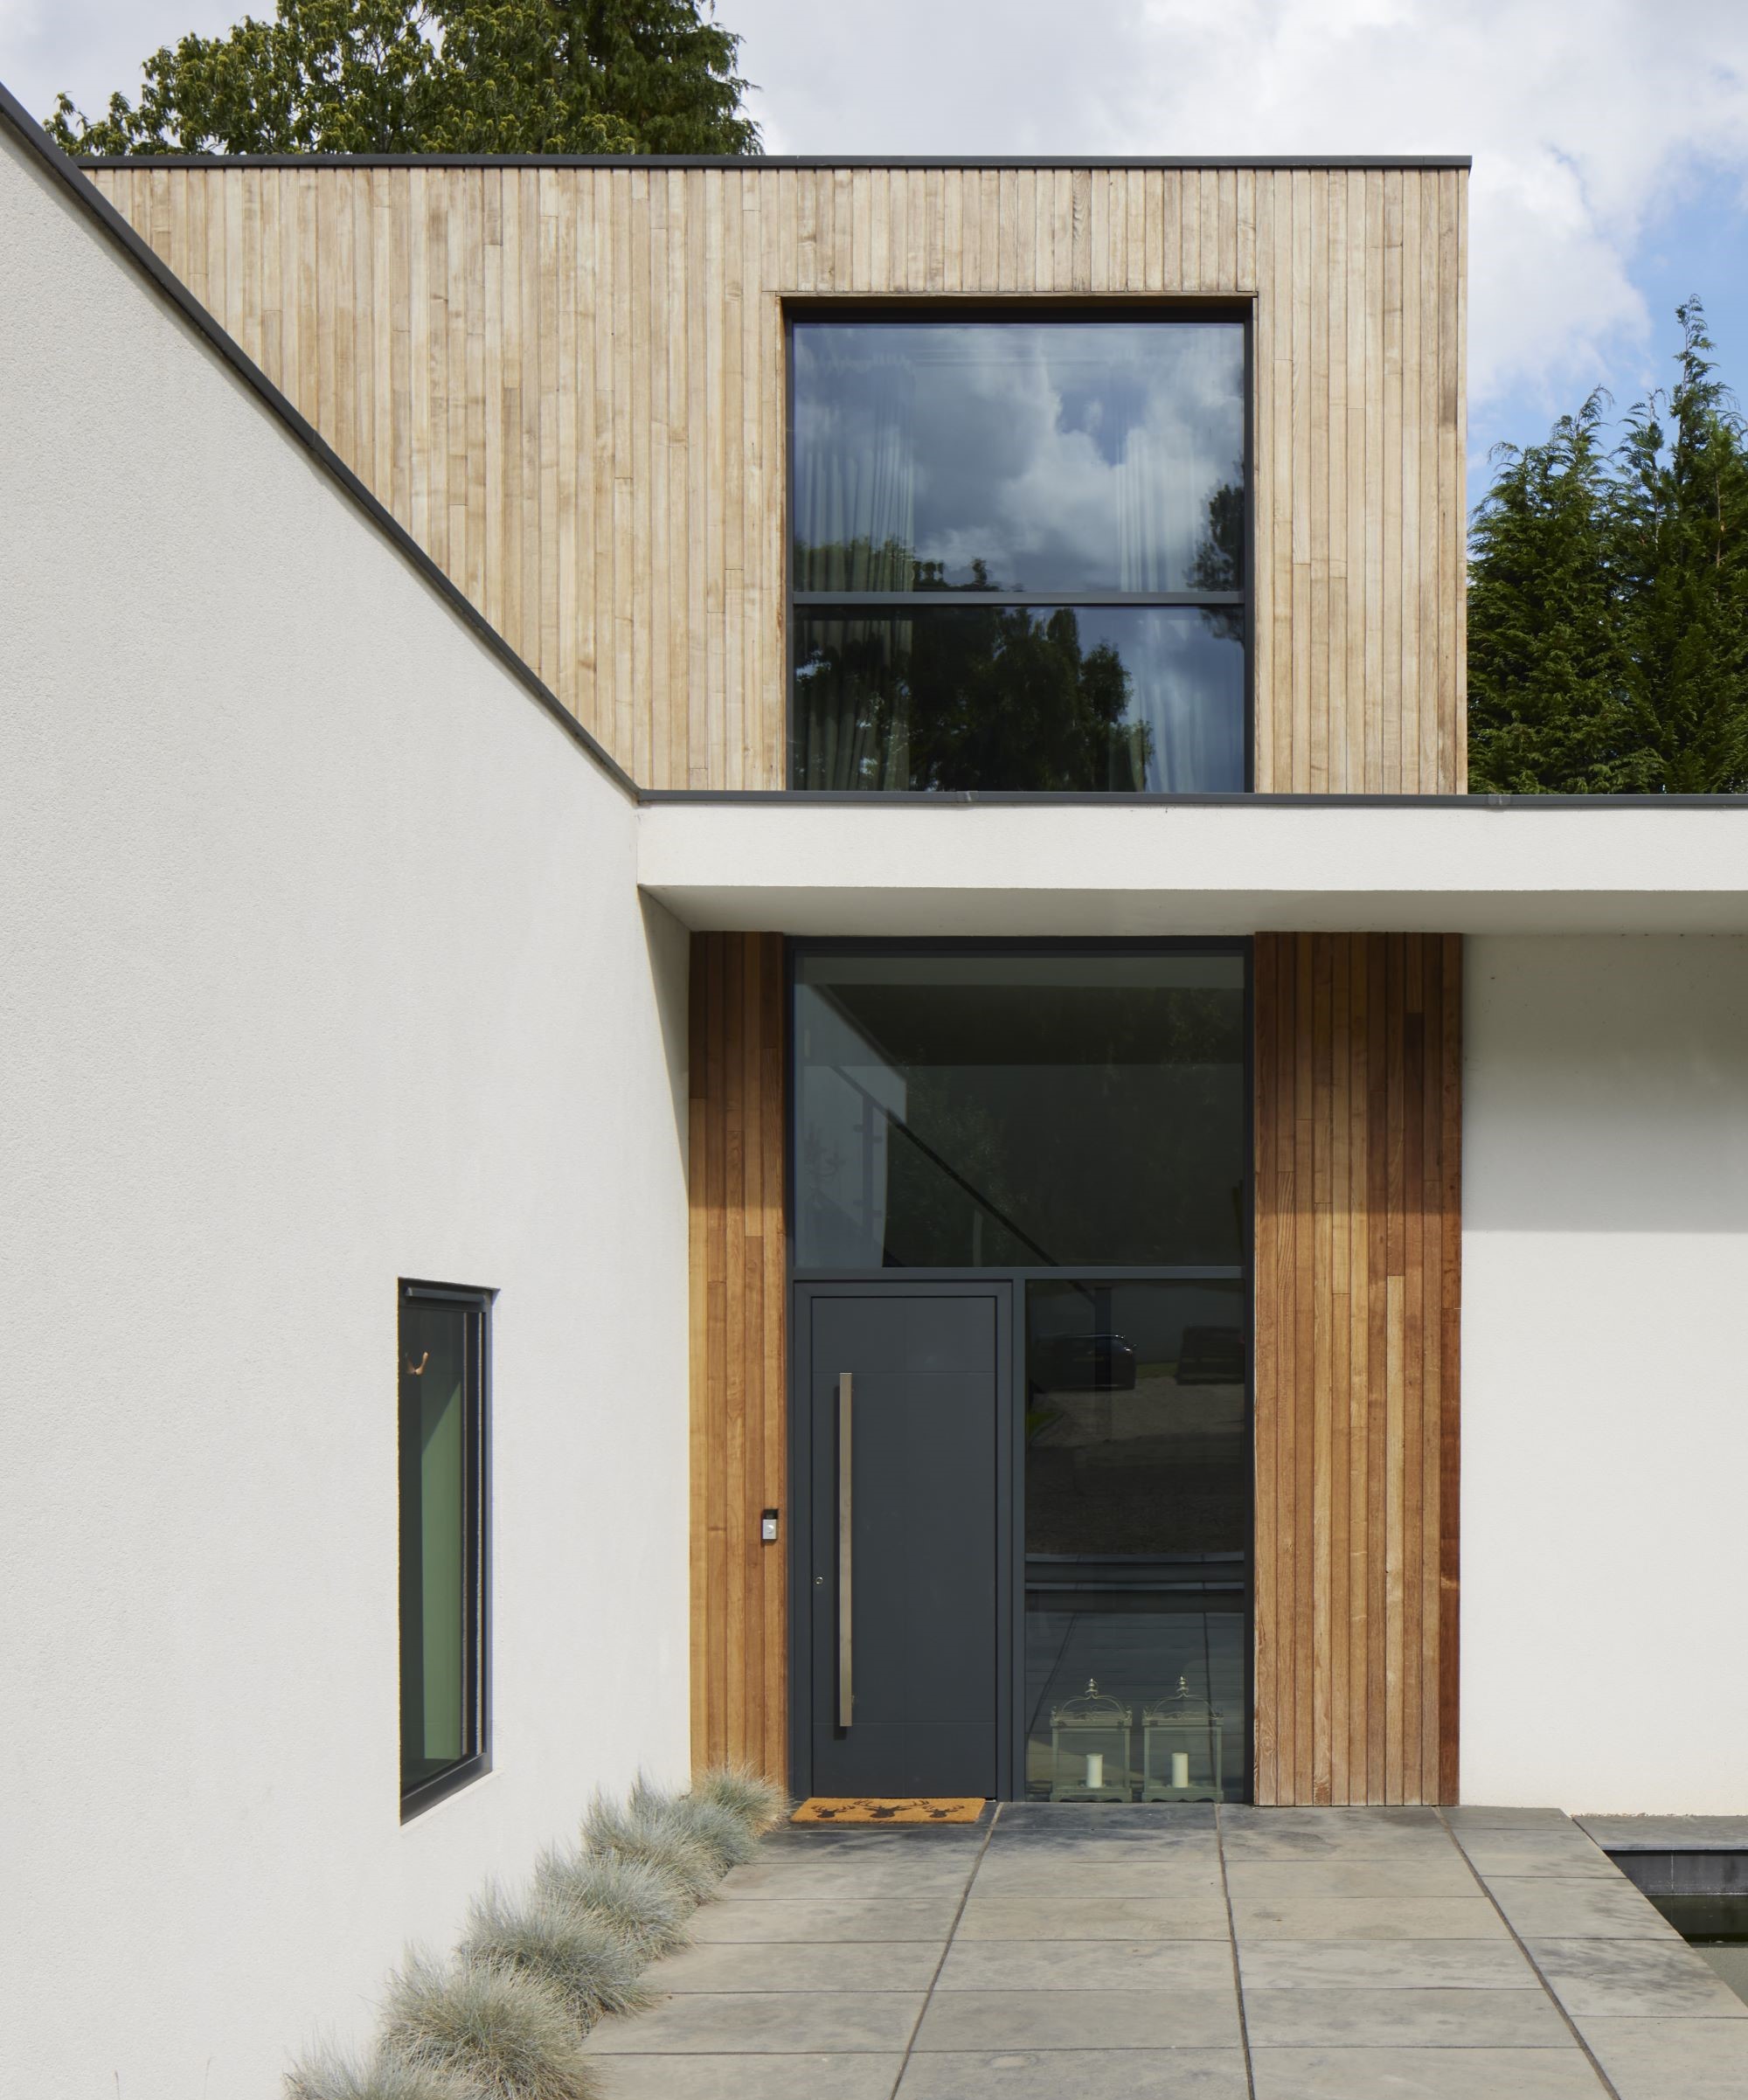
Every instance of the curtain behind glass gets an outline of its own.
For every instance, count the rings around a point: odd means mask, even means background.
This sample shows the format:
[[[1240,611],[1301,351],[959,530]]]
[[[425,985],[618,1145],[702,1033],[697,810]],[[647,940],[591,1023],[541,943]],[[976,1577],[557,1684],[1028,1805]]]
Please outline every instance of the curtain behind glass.
[[[914,566],[914,371],[890,337],[880,330],[813,329],[797,332],[798,418],[794,488],[795,588],[808,591],[888,592],[912,588]]]
[[[977,322],[799,323],[794,332],[794,586],[802,592],[990,588],[1030,593],[1239,588],[1231,525],[1243,517],[1243,333],[1238,323],[1167,322]]]
[[[1185,570],[1201,521],[1193,503],[1186,504],[1185,496],[1193,492],[1189,447],[1180,429],[1160,433],[1139,426],[1129,429],[1117,468],[1120,590],[1139,593],[1168,590]]]
[[[1244,787],[1245,669],[1241,614],[1235,619],[1222,610],[1165,607],[1130,609],[1133,637],[1128,652],[1136,667],[1134,707],[1147,752],[1144,785],[1150,792],[1237,792]]]
[[[906,790],[912,786],[910,666],[914,641],[912,620],[849,616],[842,619],[810,619],[797,626],[792,785],[808,789]]]

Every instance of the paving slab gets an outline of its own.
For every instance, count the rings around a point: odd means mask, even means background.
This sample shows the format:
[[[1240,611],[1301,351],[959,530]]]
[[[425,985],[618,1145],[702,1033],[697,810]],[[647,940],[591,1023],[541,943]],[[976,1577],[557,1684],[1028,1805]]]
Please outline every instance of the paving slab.
[[[710,2055],[621,2055],[602,2061],[597,2074],[603,2100],[890,2100],[904,2061],[902,2055],[826,2055],[818,2054]]]
[[[1386,1805],[1370,1806],[1308,1806],[1278,1807],[1237,1804],[1220,1807],[1217,1817],[1224,1835],[1245,1828],[1287,1830],[1435,1829],[1441,1827],[1439,1809],[1417,1805]]]
[[[915,1995],[929,1990],[941,1959],[941,1944],[932,1940],[836,1944],[805,1939],[794,1942],[710,1942],[695,1944],[654,1965],[646,1973],[645,1982],[660,1992],[905,1992]]]
[[[605,2020],[588,2035],[584,2049],[596,2055],[853,2054],[903,2052],[912,2039],[924,2001],[921,1993],[677,1993],[659,1999],[642,2013]]]
[[[1502,1935],[1495,1938],[1373,1941],[1248,1941],[1238,1954],[1245,1992],[1257,1988],[1455,1988],[1543,1990],[1542,1981],[1515,1942]]]
[[[1223,1851],[1229,1865],[1243,1862],[1394,1860],[1445,1858],[1454,1851],[1451,1834],[1434,1819],[1412,1822],[1389,1821],[1374,1824],[1357,1819],[1362,1812],[1340,1812],[1340,1819],[1305,1820],[1309,1812],[1281,1811],[1280,1814],[1294,1819],[1276,1825],[1247,1821],[1222,1833]]]
[[[1002,1804],[992,1833],[997,1841],[1022,1835],[1058,1836],[1077,1832],[1102,1836],[1158,1835],[1197,1831],[1212,1833],[1217,1828],[1217,1811],[1213,1804],[1159,1804],[1154,1805],[1022,1802]]]
[[[1722,1815],[1660,1816],[1581,1815],[1571,1819],[1606,1850],[1748,1850],[1748,1816]]]
[[[937,1993],[961,1991],[1107,1991],[1113,1988],[1181,1989],[1231,1988],[1234,1973],[1233,1952],[1224,1938],[1199,1941],[968,1941],[961,1937],[950,1946],[934,1987]]]
[[[936,2052],[912,2055],[898,2085],[897,2100],[1248,2100],[1249,2088],[1243,2054],[1238,2049],[1149,2051],[1085,2049],[1066,2056],[1058,2052]]]
[[[1221,1835],[1216,1824],[1163,1822],[1114,1826],[1073,1822],[1057,1826],[1037,1822],[1011,1826],[998,1820],[988,1835],[988,1848],[991,1856],[1043,1851],[1097,1847],[1135,1853],[1141,1856],[1169,1855],[1183,1849],[1217,1850]]]
[[[779,1855],[868,1853],[877,1856],[909,1855],[927,1847],[939,1854],[963,1850],[975,1854],[982,1849],[990,1833],[994,1819],[988,1817],[978,1825],[781,1825],[760,1841],[760,1859]]]
[[[1748,2023],[1748,2005],[1738,1997],[1698,1952],[1677,1939],[1530,1939],[1528,1949],[1551,1991],[1571,2016],[1735,2019]]]
[[[1461,1850],[1474,1871],[1485,1879],[1496,1875],[1544,1875],[1561,1878],[1617,1879],[1620,1872],[1595,1844],[1570,1826],[1565,1832],[1528,1829],[1483,1829],[1460,1833]]]
[[[1602,2062],[1617,2100],[1748,2100],[1748,2010],[1571,1819],[1544,1809],[1280,1810],[1032,1805],[1001,1808],[975,1827],[779,1833],[694,1918],[694,1945],[650,1972],[660,1997],[647,2013],[603,2023],[587,2041],[606,2100],[1603,2100]],[[1666,1819],[1643,1819],[1641,1850],[1673,1849]]]
[[[723,1899],[845,1896],[861,1900],[962,1895],[975,1864],[975,1855],[950,1858],[918,1853],[906,1857],[850,1856],[822,1852],[811,1857],[787,1854],[731,1869],[719,1886]]]
[[[1228,1861],[1227,1877],[1232,1897],[1258,1902],[1279,1896],[1391,1897],[1464,1898],[1474,1900],[1481,1895],[1473,1871],[1455,1847],[1447,1844],[1439,1852],[1378,1860],[1333,1859],[1318,1861],[1259,1861],[1234,1859]]]
[[[1072,1855],[986,1857],[977,1871],[973,1889],[974,1896],[1103,1898],[1107,1897],[1147,1897],[1157,1900],[1222,1900],[1222,1879],[1218,1855],[1210,1850],[1205,1856],[1163,1861],[1154,1859],[1120,1863],[1099,1860],[1086,1863]]]
[[[1381,1939],[1392,1941],[1506,1937],[1508,1930],[1494,1904],[1479,1894],[1470,1897],[1347,1897],[1314,1894],[1251,1899],[1234,1891],[1232,1900],[1234,1925],[1240,1946],[1259,1939]]]
[[[1578,2019],[1578,2027],[1622,2100],[1741,2100],[1748,2092],[1748,2024],[1738,2020],[1672,2020],[1603,2017]]]
[[[1574,1879],[1528,1875],[1486,1876],[1486,1888],[1516,1932],[1524,1938],[1663,1938],[1680,1944],[1679,1936],[1627,1879],[1617,1875],[1613,1882],[1589,1877]]]
[[[1210,1896],[1176,1901],[1124,1896],[1090,1900],[1054,1897],[981,1896],[975,1892],[964,1906],[954,1936],[956,1940],[1214,1940],[1224,1943],[1230,1938],[1230,1926],[1225,1901]]]
[[[1245,2017],[1252,2047],[1519,2048],[1570,2048],[1571,2030],[1543,1992],[1475,1988],[1259,1988],[1247,1984],[1245,1993]]]
[[[1404,2048],[1254,2049],[1252,2055],[1255,2100],[1604,2100],[1606,2090],[1584,2053],[1575,2044],[1564,2049]]]
[[[1152,1867],[1167,1869],[1219,1871],[1221,1856],[1217,1837],[1211,1832],[1197,1832],[1165,1840],[1140,1836],[1130,1841],[1067,1836],[1058,1839],[1029,1836],[1011,1840],[992,1839],[979,1871],[986,1874],[996,1868],[1044,1870],[1058,1865],[1074,1867]]]
[[[1495,1806],[1466,1805],[1447,1806],[1439,1812],[1442,1819],[1457,1832],[1481,1829],[1506,1828],[1563,1830],[1571,1826],[1572,1819],[1562,1810],[1550,1806]]]
[[[912,1940],[945,1944],[959,1910],[958,1897],[871,1900],[814,1898],[785,1901],[721,1899],[699,1910],[690,1921],[694,1941],[774,1941],[885,1942]]]
[[[1063,2051],[1238,2048],[1241,2041],[1237,1991],[1229,1977],[1223,1989],[1191,1988],[1018,1993],[1010,1991],[938,1993],[930,2000],[914,2043],[915,2050],[1023,2050]]]

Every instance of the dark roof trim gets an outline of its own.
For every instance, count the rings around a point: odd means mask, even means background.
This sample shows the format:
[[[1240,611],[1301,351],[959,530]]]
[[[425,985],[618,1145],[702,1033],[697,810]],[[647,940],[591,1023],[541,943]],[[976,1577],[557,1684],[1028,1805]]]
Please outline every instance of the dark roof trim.
[[[638,793],[642,804],[765,804],[844,807],[933,807],[940,808],[1092,807],[1114,812],[1131,807],[1294,808],[1301,810],[1381,809],[1447,809],[1476,812],[1647,810],[1748,810],[1748,794],[1565,794],[1279,793],[1113,793],[974,791],[643,789]]]
[[[80,172],[80,167],[59,150],[22,104],[0,85],[0,119],[48,174],[255,395],[295,440],[501,664],[630,799],[637,800],[636,784],[352,472],[316,430]]]
[[[1068,170],[1468,170],[1470,156],[1089,156],[1059,157],[993,156],[768,156],[383,155],[196,155],[81,157],[80,166],[99,168],[344,167],[720,170],[755,171],[762,169],[823,170],[841,169]]]

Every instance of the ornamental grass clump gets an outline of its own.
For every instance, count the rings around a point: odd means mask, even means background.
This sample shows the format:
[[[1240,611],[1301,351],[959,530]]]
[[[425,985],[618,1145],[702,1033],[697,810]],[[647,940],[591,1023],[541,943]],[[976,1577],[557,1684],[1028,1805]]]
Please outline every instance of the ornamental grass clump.
[[[582,2039],[602,2018],[639,2011],[652,1996],[639,1977],[647,1962],[687,1944],[691,1910],[711,1896],[725,1871],[754,1857],[758,1841],[789,1809],[783,1792],[747,1767],[722,1766],[702,1772],[689,1792],[675,1796],[640,1778],[623,1806],[595,1796],[576,1845],[551,1847],[538,1858],[528,1893],[513,1897],[491,1886],[475,1901],[455,1960],[447,1967],[417,1954],[391,1979],[375,2052],[358,2062],[321,2049],[295,2065],[285,2080],[286,2100],[594,2100],[600,2090]]]
[[[717,1854],[674,1812],[673,1799],[641,1788],[639,1797],[625,1807],[613,1806],[598,1794],[583,1822],[582,1837],[585,1851],[643,1861],[666,1874],[695,1904],[711,1896],[725,1869]]]
[[[786,1792],[752,1767],[743,1764],[714,1767],[699,1775],[693,1785],[693,1797],[712,1803],[736,1816],[754,1837],[764,1835],[782,1822],[790,1812],[791,1803]]]
[[[742,1817],[695,1790],[675,1798],[659,1793],[641,1778],[632,1792],[631,1806],[634,1812],[647,1813],[662,1824],[697,1840],[723,1872],[753,1858],[759,1840]]]
[[[571,1847],[553,1847],[542,1854],[534,1871],[534,1888],[567,1905],[593,1914],[641,1958],[650,1958],[680,1949],[690,1938],[686,1923],[695,1904],[669,1875],[647,1861]]]
[[[583,2054],[580,2031],[565,2000],[551,1985],[526,1972],[462,1959],[445,1968],[417,1956],[390,1982],[382,2035],[384,2048],[413,2068],[454,2075],[473,2085],[475,2100],[587,2100],[598,2091],[591,2060]]]
[[[494,1888],[475,1901],[459,1951],[462,1962],[531,1976],[551,1986],[564,2002],[579,2032],[587,2033],[604,2015],[640,2010],[650,2001],[650,1992],[637,1980],[646,1956],[598,1912],[538,1884],[525,1899],[512,1899]]]
[[[480,2087],[474,2080],[440,2067],[414,2065],[380,2047],[361,2064],[332,2049],[320,2050],[295,2064],[284,2081],[285,2100],[480,2100]]]

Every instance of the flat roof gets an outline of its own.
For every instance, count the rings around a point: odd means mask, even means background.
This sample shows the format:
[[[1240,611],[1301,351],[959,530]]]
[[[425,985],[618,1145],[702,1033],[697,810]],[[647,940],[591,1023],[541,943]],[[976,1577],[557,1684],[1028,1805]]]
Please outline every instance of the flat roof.
[[[81,168],[357,167],[724,170],[1009,170],[1037,171],[1280,170],[1468,170],[1472,157],[1464,154],[1412,156],[732,156],[470,154],[218,155],[218,154],[79,156]]]
[[[1328,810],[1333,808],[1425,810],[1434,808],[1470,812],[1594,812],[1748,811],[1748,794],[1563,793],[1501,793],[1485,789],[1454,792],[1169,791],[866,790],[641,787],[639,800],[651,803],[804,806],[866,809],[871,807],[1085,807],[1108,810],[1138,807]]]
[[[1353,797],[1060,798],[730,797],[644,793],[638,811],[640,884],[690,928],[859,937],[1242,936],[1261,932],[1748,934],[1748,798]]]

